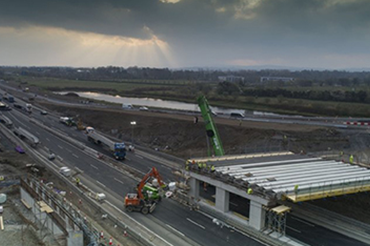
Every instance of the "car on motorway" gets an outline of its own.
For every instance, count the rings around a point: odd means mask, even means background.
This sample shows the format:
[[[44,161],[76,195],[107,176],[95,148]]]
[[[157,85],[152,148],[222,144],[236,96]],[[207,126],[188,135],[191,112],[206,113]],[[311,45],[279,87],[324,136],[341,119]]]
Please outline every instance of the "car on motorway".
[[[146,108],[148,107],[142,106],[138,109],[141,111],[147,111],[150,109]]]
[[[23,108],[22,105],[14,103],[13,105],[15,108],[22,109]]]
[[[43,115],[47,115],[49,113],[47,111],[43,110],[39,112],[41,113],[39,114]]]
[[[16,146],[15,149],[18,153],[22,154],[26,153],[25,152],[21,146]]]

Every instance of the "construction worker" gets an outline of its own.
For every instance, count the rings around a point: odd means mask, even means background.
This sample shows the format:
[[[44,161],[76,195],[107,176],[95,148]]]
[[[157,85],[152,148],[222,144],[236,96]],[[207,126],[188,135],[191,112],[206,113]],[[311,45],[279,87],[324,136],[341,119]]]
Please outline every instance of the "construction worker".
[[[76,180],[76,185],[79,186],[80,184],[80,178],[77,177]]]
[[[203,166],[203,170],[206,171],[207,171],[207,165],[204,161]]]
[[[201,162],[199,162],[198,165],[198,170],[201,171],[202,167],[203,167]]]
[[[189,161],[186,161],[185,168],[186,171],[190,170],[189,169]]]
[[[295,185],[294,188],[294,192],[297,193],[298,191],[299,185]]]
[[[252,188],[248,188],[247,193],[249,195],[251,195],[253,192]]]
[[[211,167],[211,173],[214,173],[215,171],[215,166],[213,164]]]
[[[350,164],[353,164],[354,159],[353,155],[350,155],[349,160]]]

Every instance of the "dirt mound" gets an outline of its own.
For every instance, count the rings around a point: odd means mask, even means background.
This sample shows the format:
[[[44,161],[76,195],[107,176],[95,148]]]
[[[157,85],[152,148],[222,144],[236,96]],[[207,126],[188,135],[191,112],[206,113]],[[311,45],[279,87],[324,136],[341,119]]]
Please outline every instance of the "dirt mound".
[[[84,124],[94,127],[102,131],[110,134],[127,142],[131,142],[133,133],[135,143],[152,148],[157,148],[183,158],[207,156],[207,140],[204,123],[200,120],[197,124],[193,124],[193,116],[150,112],[132,111],[125,111],[121,109],[108,109],[102,108],[58,106],[43,102],[43,106],[47,107],[51,110],[57,111],[66,116],[76,117],[76,120],[81,119]],[[348,144],[348,139],[341,136],[337,131],[327,128],[296,125],[290,125],[241,121],[222,118],[215,118],[216,123],[219,131],[226,154],[235,154],[290,150],[298,152],[302,150],[306,152],[331,149],[341,149]],[[130,124],[131,120],[137,122],[134,129]]]

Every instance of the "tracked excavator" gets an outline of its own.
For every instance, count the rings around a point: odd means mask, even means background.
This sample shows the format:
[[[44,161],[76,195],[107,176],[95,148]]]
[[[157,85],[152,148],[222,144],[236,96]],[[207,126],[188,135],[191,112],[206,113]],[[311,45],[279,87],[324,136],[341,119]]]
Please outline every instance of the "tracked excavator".
[[[165,188],[165,184],[163,183],[161,178],[156,168],[154,166],[143,178],[140,182],[137,187],[137,193],[128,193],[125,198],[124,203],[125,210],[128,212],[138,211],[144,214],[152,213],[156,206],[158,199],[152,199],[153,194],[147,194],[147,192],[153,192],[143,188],[151,179],[156,179],[159,186],[158,190],[162,190]],[[146,194],[142,193],[145,192]]]

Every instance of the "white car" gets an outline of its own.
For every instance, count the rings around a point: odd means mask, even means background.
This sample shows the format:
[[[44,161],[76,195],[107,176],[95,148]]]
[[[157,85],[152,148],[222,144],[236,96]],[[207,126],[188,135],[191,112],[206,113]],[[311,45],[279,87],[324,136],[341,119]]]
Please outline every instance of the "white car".
[[[138,109],[141,111],[147,111],[150,109],[146,108],[148,107],[142,106]]]

